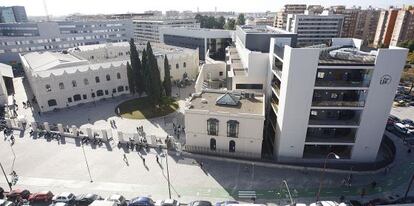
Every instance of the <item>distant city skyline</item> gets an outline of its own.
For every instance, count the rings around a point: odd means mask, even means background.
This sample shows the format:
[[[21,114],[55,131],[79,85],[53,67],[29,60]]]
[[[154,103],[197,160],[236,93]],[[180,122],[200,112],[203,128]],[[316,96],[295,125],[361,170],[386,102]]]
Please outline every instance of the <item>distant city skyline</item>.
[[[141,1],[125,0],[109,1],[93,0],[82,1],[78,0],[67,1],[61,0],[45,0],[47,4],[48,14],[54,16],[66,15],[75,13],[88,14],[132,13],[136,13],[143,12],[147,10],[159,10],[163,11],[170,10],[180,10],[178,11],[188,10],[197,11],[197,7],[201,11],[214,11],[216,7],[218,11],[253,12],[278,11],[284,4],[319,4],[323,6],[344,5],[348,7],[354,6],[360,6],[363,8],[370,6],[377,8],[387,8],[390,6],[402,7],[405,3],[405,5],[413,4],[412,0],[400,0],[396,1],[388,0],[366,1],[352,0],[345,1],[343,0],[310,0],[306,1],[296,0],[284,0],[280,1],[274,0],[256,0],[253,5],[251,1],[239,0],[211,0],[207,1],[195,0],[153,0],[145,2]],[[45,9],[43,5],[43,0],[3,0],[0,6],[7,6],[18,5],[25,6],[29,16],[46,16]]]

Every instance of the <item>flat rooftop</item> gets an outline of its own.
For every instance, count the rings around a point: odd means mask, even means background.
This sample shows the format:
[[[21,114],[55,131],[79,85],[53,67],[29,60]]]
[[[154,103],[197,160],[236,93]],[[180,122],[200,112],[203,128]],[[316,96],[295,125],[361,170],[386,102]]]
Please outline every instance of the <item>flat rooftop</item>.
[[[285,30],[269,26],[265,25],[244,25],[239,27],[246,33],[253,33],[270,34],[295,34]]]
[[[237,106],[223,105],[217,105],[216,103],[217,99],[225,94],[225,92],[205,92],[203,91],[200,96],[195,96],[190,100],[191,106],[188,110],[204,110],[216,112],[237,113],[244,113],[260,115],[264,115],[264,107],[263,96],[257,96],[257,95],[253,98],[244,98],[244,97],[239,100],[239,104]]]

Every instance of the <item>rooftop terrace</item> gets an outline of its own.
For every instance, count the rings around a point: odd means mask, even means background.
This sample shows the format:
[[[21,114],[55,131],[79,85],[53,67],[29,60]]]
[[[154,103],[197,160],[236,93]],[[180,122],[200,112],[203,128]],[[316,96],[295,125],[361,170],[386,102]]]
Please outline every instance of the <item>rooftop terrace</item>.
[[[331,64],[340,65],[355,65],[370,66],[375,65],[376,55],[376,51],[366,52],[360,50],[354,47],[344,46],[340,47],[331,47],[321,48],[319,59],[319,65],[333,65]]]
[[[188,108],[190,110],[204,110],[216,112],[235,113],[246,113],[260,115],[264,115],[264,107],[263,96],[256,95],[252,98],[245,98],[240,95],[234,95],[241,98],[238,100],[239,104],[234,106],[232,105],[221,105],[216,103],[217,100],[227,93],[216,91],[204,91],[198,95],[194,95],[190,101],[189,100],[190,104]]]

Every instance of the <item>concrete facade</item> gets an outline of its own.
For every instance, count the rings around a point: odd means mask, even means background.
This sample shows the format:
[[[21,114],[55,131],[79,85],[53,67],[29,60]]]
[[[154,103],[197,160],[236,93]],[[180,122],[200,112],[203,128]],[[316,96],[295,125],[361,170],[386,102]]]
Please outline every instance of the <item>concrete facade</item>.
[[[11,66],[5,64],[1,64],[0,62],[0,105],[2,105],[3,106],[8,104],[8,93],[7,88],[5,82],[5,78],[13,78],[13,72]]]
[[[20,61],[18,54],[23,53],[37,51],[62,51],[72,47],[104,43],[127,41],[133,37],[132,20],[97,20],[93,21],[65,21],[61,22],[11,23],[0,24],[0,62],[12,64]]]
[[[374,39],[373,46],[378,47],[382,46],[386,47],[389,46],[395,24],[396,18],[397,18],[398,10],[394,9],[392,9],[385,11],[381,11],[376,31],[376,34]]]
[[[410,10],[402,10],[398,11],[397,18],[396,16],[395,24],[390,42],[391,47],[392,46],[397,46],[398,43],[409,40],[413,40],[414,38],[414,9]]]
[[[11,6],[9,7],[0,7],[0,23],[8,23],[23,22],[27,22],[28,20],[27,15],[25,9],[25,7],[21,6]]]
[[[200,24],[194,19],[168,19],[158,18],[156,19],[134,19],[133,21],[134,39],[138,42],[142,42],[146,43],[147,41],[152,42],[160,43],[160,35],[159,30],[164,27],[170,28],[173,27],[183,27],[196,28],[200,28]]]

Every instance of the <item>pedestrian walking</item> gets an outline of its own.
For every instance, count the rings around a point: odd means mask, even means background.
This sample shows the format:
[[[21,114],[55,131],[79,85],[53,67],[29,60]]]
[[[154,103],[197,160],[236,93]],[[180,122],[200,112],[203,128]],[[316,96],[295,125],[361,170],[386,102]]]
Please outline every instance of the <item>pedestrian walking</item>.
[[[160,156],[156,155],[156,161],[159,165],[159,157]]]
[[[145,159],[146,158],[142,157],[143,164],[145,165]]]

